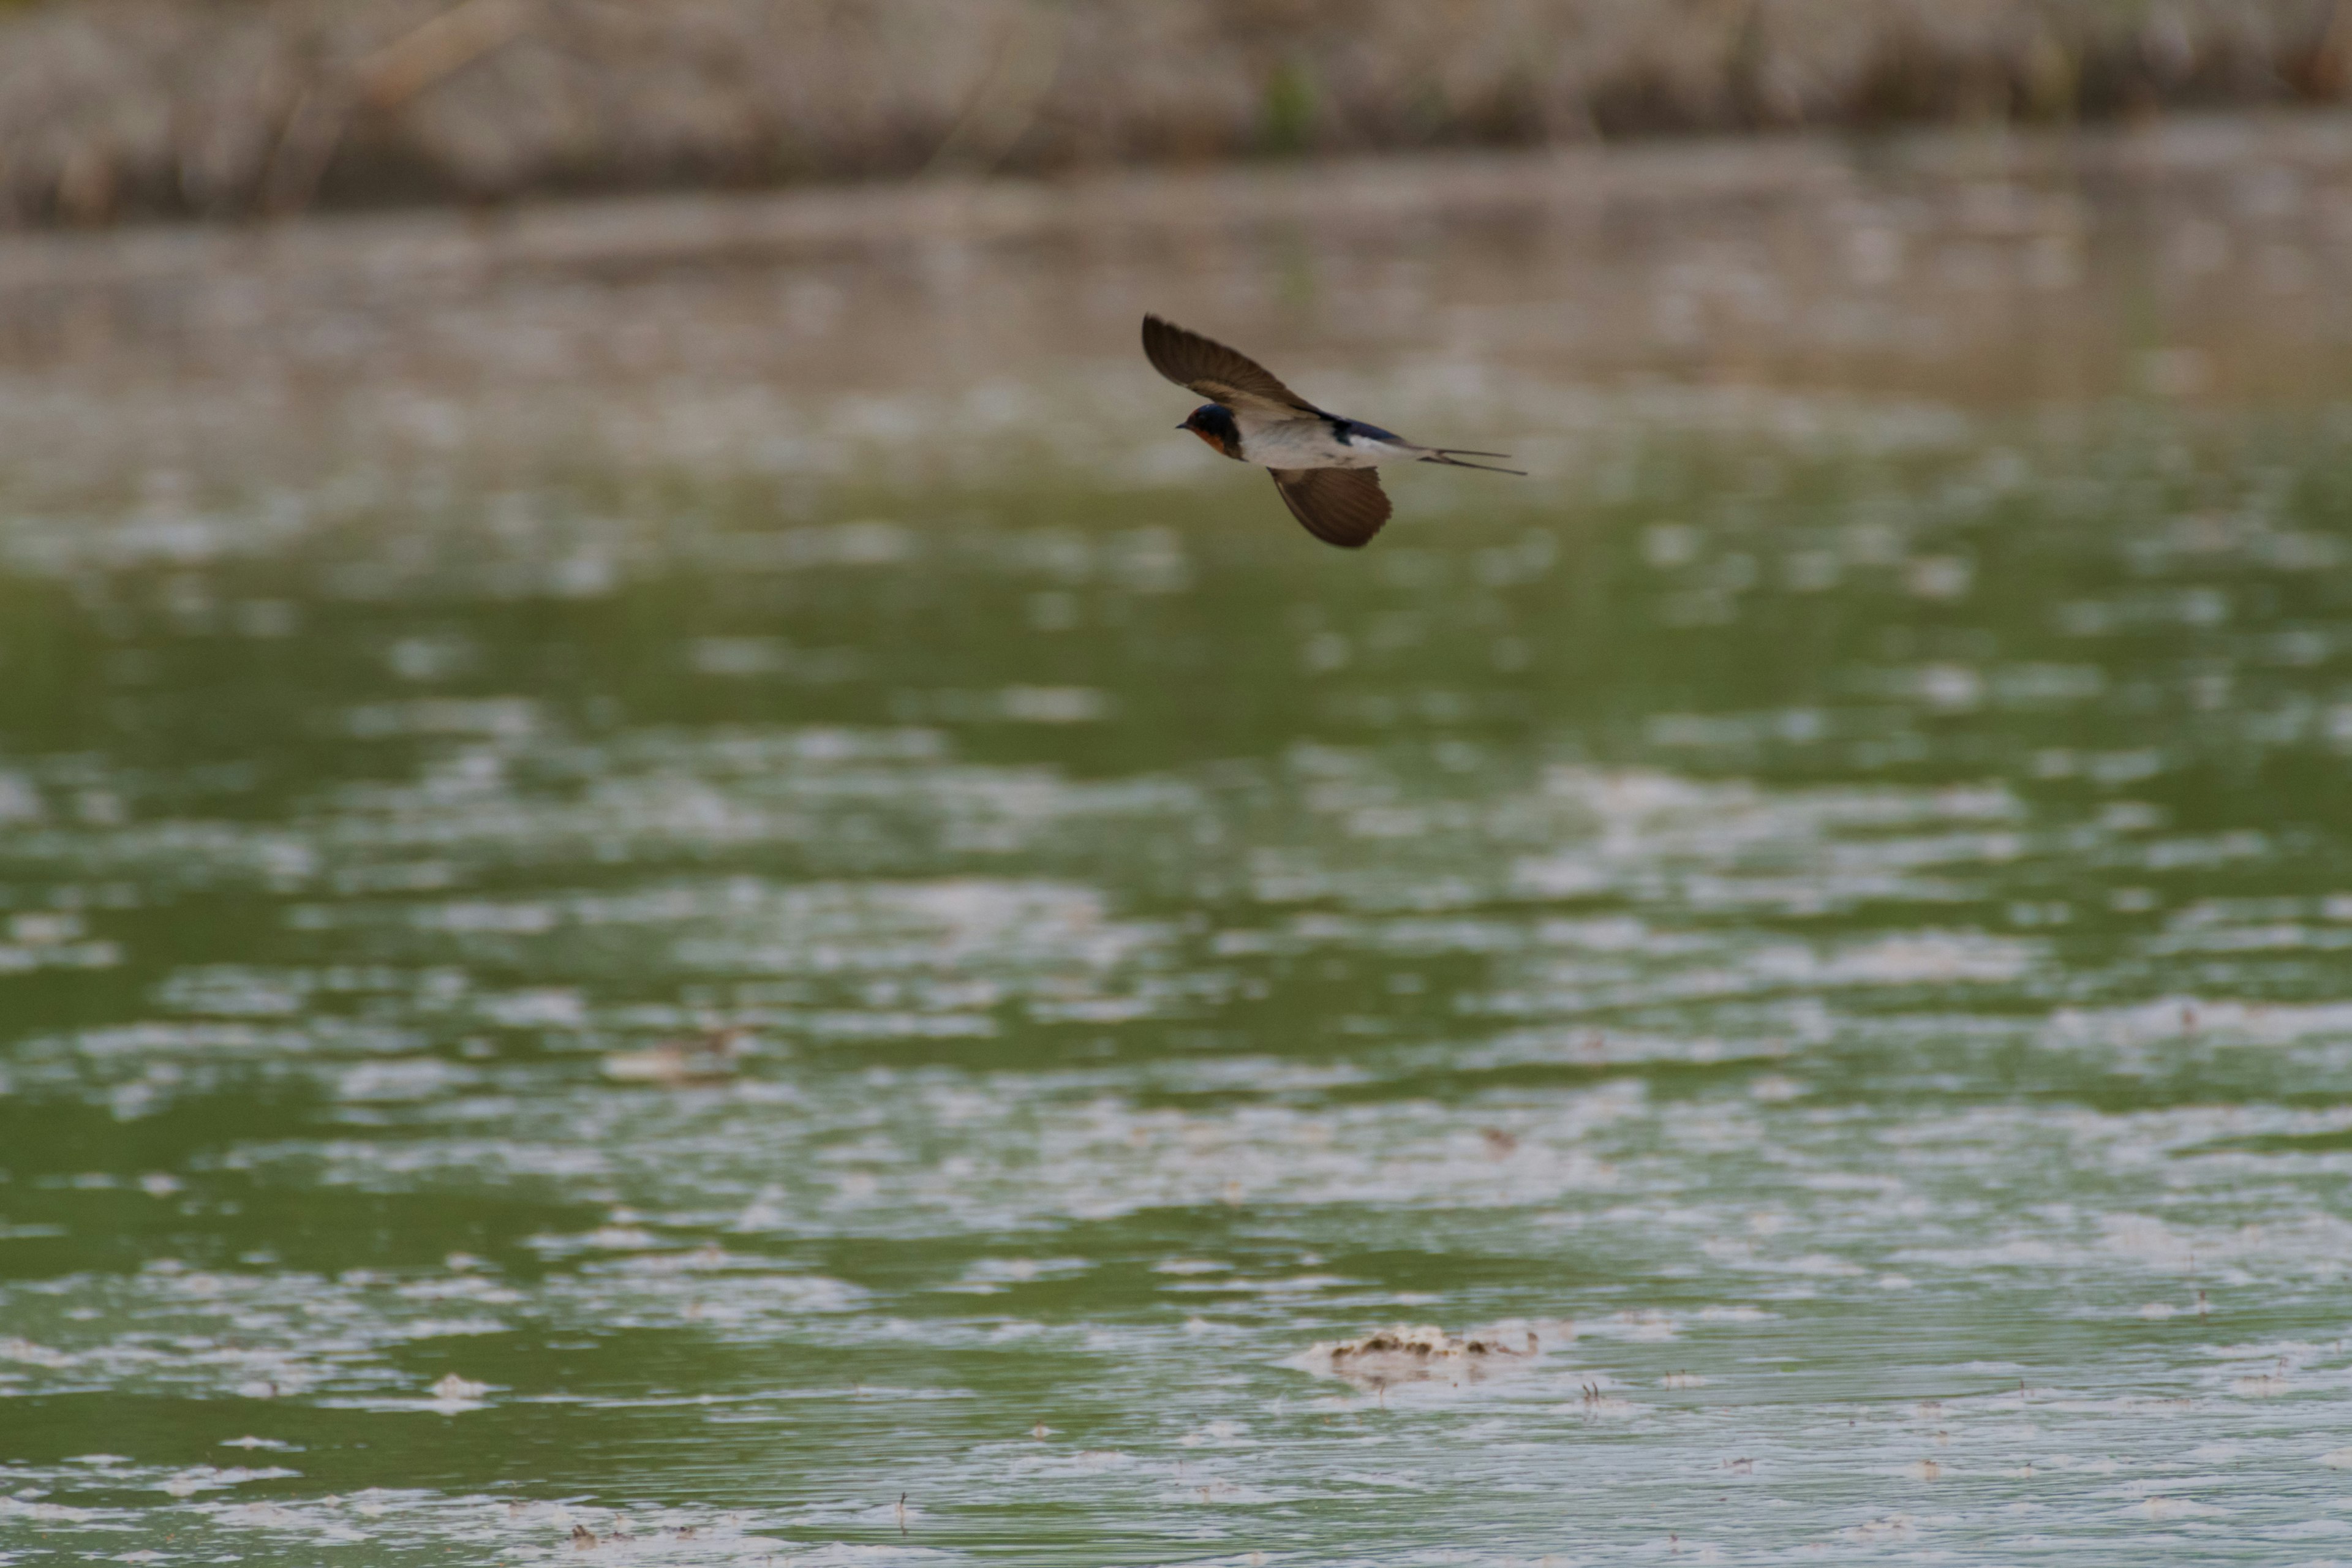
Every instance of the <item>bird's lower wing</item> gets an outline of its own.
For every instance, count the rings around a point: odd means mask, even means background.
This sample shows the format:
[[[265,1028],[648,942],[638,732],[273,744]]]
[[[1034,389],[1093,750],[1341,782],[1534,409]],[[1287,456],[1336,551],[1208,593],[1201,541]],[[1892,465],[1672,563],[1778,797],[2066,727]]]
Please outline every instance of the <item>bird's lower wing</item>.
[[[1370,541],[1392,514],[1391,503],[1381,488],[1375,468],[1269,469],[1288,509],[1313,536],[1328,543],[1345,548],[1360,548]]]
[[[1150,361],[1165,378],[1232,409],[1272,412],[1286,415],[1319,412],[1261,366],[1240,353],[1154,316],[1147,314],[1142,324],[1142,344]]]

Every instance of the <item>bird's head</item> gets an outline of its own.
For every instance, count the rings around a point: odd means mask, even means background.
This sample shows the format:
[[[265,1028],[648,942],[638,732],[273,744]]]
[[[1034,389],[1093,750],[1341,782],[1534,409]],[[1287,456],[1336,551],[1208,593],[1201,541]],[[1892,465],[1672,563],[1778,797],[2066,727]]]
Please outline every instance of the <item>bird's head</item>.
[[[1195,409],[1178,428],[1191,431],[1223,455],[1237,458],[1241,456],[1241,436],[1231,411],[1218,404],[1211,403]]]

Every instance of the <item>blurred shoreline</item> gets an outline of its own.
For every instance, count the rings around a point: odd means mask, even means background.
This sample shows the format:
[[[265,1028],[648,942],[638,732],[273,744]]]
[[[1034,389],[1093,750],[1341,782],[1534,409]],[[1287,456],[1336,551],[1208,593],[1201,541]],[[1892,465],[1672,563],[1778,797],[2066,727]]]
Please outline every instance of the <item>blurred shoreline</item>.
[[[1444,149],[1573,147],[1679,133],[2143,121],[2176,110],[2340,101],[2352,81],[2352,6],[2344,0],[2195,0],[2158,7],[2082,0],[1975,0],[1960,5],[1854,0],[1741,0],[1670,7],[1613,0],[678,0],[656,7],[580,0],[276,0],[228,6],[155,0],[59,0],[0,12],[0,226],[88,226],[152,217],[240,218],[310,209],[498,203],[553,195],[694,189],[752,190],[997,173],[1037,174]]]
[[[2019,358],[2069,370],[2081,393],[2116,383],[2091,368],[2116,348],[2179,348],[2332,378],[2352,331],[2340,292],[2326,286],[2352,251],[2352,114],[2311,112],[2173,117],[2151,125],[2074,131],[1927,130],[1861,142],[1823,132],[1541,151],[1434,153],[1192,170],[1115,170],[1059,179],[966,178],[768,193],[673,193],[525,203],[497,209],[348,213],[253,226],[151,225],[21,235],[0,251],[0,374],[236,374],[235,365],[346,359],[318,324],[323,311],[346,333],[372,322],[371,379],[455,357],[466,382],[537,383],[533,354],[482,360],[478,340],[433,330],[449,310],[542,311],[572,347],[556,374],[645,382],[716,362],[807,386],[900,385],[896,358],[962,380],[984,380],[1041,359],[1129,349],[1134,311],[1149,307],[1254,325],[1278,345],[1346,344],[1353,354],[1444,351],[1591,377],[1629,374],[1959,391],[1973,363],[2015,396]],[[740,328],[693,347],[684,323],[714,310]],[[574,319],[575,296],[632,301]]]
[[[1555,476],[1591,470],[1647,429],[1854,429],[1946,440],[1976,413],[2077,420],[2161,405],[2231,416],[2337,417],[2352,358],[2352,297],[2329,285],[2352,263],[2352,115],[2317,112],[2171,117],[2152,125],[2076,131],[1926,131],[1864,142],[1822,133],[1546,151],[1421,153],[1211,170],[1112,171],[1062,179],[969,178],[758,195],[667,194],[225,226],[151,225],[16,236],[0,257],[0,485],[25,508],[79,518],[100,497],[298,489],[341,476],[413,473],[464,490],[575,471],[740,479],[761,488],[960,486],[1076,469],[1140,486],[1202,482],[1198,453],[1165,439],[1173,396],[1135,353],[1136,319],[1149,309],[1249,345],[1336,405],[1377,406],[1402,428],[1478,432]]]

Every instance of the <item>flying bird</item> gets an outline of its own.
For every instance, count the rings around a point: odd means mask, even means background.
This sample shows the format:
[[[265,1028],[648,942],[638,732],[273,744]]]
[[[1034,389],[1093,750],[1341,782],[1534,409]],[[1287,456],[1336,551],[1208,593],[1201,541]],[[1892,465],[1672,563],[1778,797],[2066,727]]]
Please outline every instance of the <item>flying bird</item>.
[[[1382,462],[1418,461],[1503,473],[1523,472],[1460,459],[1465,457],[1501,458],[1508,454],[1419,446],[1380,427],[1324,411],[1298,395],[1264,368],[1240,353],[1150,314],[1142,321],[1143,351],[1164,377],[1209,399],[1181,425],[1227,458],[1267,467],[1290,512],[1318,540],[1345,548],[1360,548],[1370,542],[1391,515],[1391,502],[1380,485],[1375,467]]]

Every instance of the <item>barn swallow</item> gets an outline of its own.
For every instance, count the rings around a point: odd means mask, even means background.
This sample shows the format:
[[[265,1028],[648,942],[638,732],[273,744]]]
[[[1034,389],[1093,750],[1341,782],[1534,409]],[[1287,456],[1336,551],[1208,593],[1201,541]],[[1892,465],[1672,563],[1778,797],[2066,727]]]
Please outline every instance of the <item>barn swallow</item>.
[[[1293,392],[1265,369],[1236,351],[1149,314],[1142,322],[1142,346],[1152,365],[1167,379],[1211,399],[1181,424],[1226,458],[1267,467],[1290,512],[1318,540],[1345,548],[1361,548],[1380,531],[1392,510],[1375,472],[1380,463],[1410,460],[1518,475],[1522,471],[1460,461],[1462,457],[1508,457],[1505,454],[1419,446],[1382,428],[1323,411]]]

